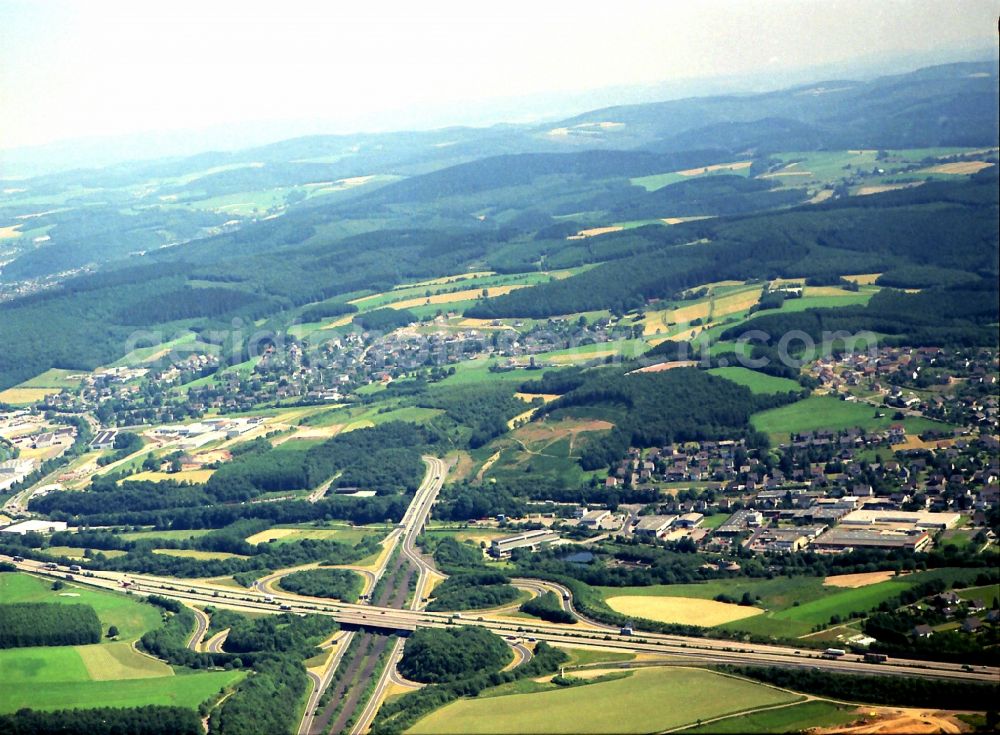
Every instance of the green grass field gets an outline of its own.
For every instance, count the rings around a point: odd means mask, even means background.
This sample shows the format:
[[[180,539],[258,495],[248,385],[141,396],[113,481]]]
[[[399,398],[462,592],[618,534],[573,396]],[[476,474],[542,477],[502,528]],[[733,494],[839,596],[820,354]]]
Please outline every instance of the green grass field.
[[[0,574],[0,600],[6,603],[23,602],[50,602],[66,604],[86,604],[93,607],[105,629],[112,624],[118,627],[120,640],[127,641],[136,640],[144,633],[159,626],[161,622],[160,612],[154,607],[140,602],[125,595],[101,591],[66,582],[64,588],[58,591],[51,590],[51,581],[45,580],[25,574],[6,574]]]
[[[682,730],[681,733],[704,734],[798,733],[813,727],[829,727],[847,724],[859,718],[854,707],[823,701],[811,701],[761,712],[734,716],[708,724]]]
[[[864,291],[843,296],[805,296],[801,298],[786,300],[779,311],[786,312],[800,312],[808,309],[829,308],[837,308],[846,306],[867,304],[875,291]],[[761,313],[766,315],[766,311]]]
[[[699,669],[650,668],[637,671],[622,679],[563,689],[480,699],[466,699],[451,704],[422,719],[407,732],[444,734],[449,733],[485,734],[516,733],[639,733],[656,732],[715,717],[795,701],[801,697],[750,682]]]
[[[721,593],[738,599],[745,593],[761,598],[759,605],[768,611],[763,614],[723,624],[719,628],[788,638],[809,634],[815,625],[826,624],[834,613],[845,617],[853,611],[867,611],[896,596],[909,587],[935,578],[970,581],[975,577],[974,570],[943,569],[917,573],[854,589],[825,586],[821,577],[777,577],[773,579],[738,579],[716,580],[701,583],[634,587],[595,587],[604,599],[617,596],[655,596],[712,599]]]
[[[709,373],[726,379],[749,388],[754,393],[770,394],[801,390],[802,386],[794,380],[772,376],[761,373],[742,367],[712,368]]]
[[[34,602],[87,604],[94,608],[104,629],[113,624],[119,628],[119,640],[90,645],[13,648],[0,651],[0,712],[13,712],[25,707],[43,710],[105,706],[129,707],[150,704],[176,705],[193,708],[222,688],[242,678],[243,672],[214,672],[178,673],[165,663],[136,651],[132,644],[140,635],[159,626],[163,621],[158,609],[125,595],[91,589],[68,582],[58,591],[51,590],[51,581],[24,574],[0,574],[0,598],[4,603]]]
[[[155,538],[169,540],[185,540],[205,535],[213,531],[209,529],[169,530],[161,530],[149,529],[151,530],[127,532],[119,535],[124,539],[133,540]]]
[[[892,418],[892,409],[879,408],[879,412],[885,414],[879,418],[875,418],[876,407],[863,403],[842,401],[831,396],[818,395],[784,406],[755,414],[750,418],[754,428],[768,434],[779,441],[787,441],[790,434],[824,429],[837,430],[858,427],[871,431],[884,429],[893,424],[900,423],[906,427],[908,434],[917,434],[928,429],[951,430],[951,425],[925,419],[908,417],[898,421]]]
[[[75,375],[79,375],[81,371],[73,371],[53,368],[35,377],[16,386],[20,388],[74,388],[80,385],[81,379],[71,379],[70,376]]]
[[[27,707],[40,710],[52,710],[73,708],[116,707],[135,707],[154,704],[179,706],[193,709],[220,690],[241,680],[246,674],[240,671],[200,672],[185,675],[101,681],[75,680],[25,680],[18,676],[18,680],[4,679],[4,686],[0,688],[0,712],[9,713]]]
[[[569,655],[569,659],[565,665],[569,667],[578,666],[584,666],[592,664],[630,661],[635,659],[635,654],[617,651],[607,651],[594,649],[572,648],[559,646],[559,648]]]
[[[374,529],[354,527],[344,524],[329,524],[329,527],[318,528],[312,525],[297,525],[277,526],[253,535],[247,538],[248,543],[256,544],[269,541],[278,544],[307,539],[320,540],[333,540],[351,545],[355,545],[366,538],[373,536],[381,537],[383,533]]]

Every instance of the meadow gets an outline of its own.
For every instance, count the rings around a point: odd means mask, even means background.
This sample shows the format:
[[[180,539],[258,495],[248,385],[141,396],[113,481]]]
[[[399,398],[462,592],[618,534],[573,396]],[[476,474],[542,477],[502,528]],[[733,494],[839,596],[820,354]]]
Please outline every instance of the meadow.
[[[183,675],[96,681],[86,679],[68,680],[47,680],[43,677],[26,678],[23,670],[18,670],[16,680],[6,679],[0,691],[0,711],[7,713],[27,707],[40,710],[53,710],[73,708],[114,707],[135,707],[154,704],[179,706],[194,709],[202,702],[242,679],[246,674],[240,671],[198,672]],[[40,649],[47,652],[54,649]]]
[[[370,529],[353,527],[346,524],[331,524],[331,526],[320,528],[313,526],[278,526],[255,534],[246,538],[247,543],[254,544],[269,542],[280,544],[307,539],[320,540],[331,540],[354,545],[371,536],[381,535],[381,532]]]
[[[123,595],[95,590],[68,582],[59,590],[52,590],[50,581],[24,574],[0,574],[0,598],[4,603],[25,602],[42,602],[66,604],[85,604],[93,607],[104,628],[114,625],[119,629],[119,640],[135,641],[144,633],[159,626],[162,618],[156,608]]]
[[[742,367],[723,367],[710,369],[709,373],[748,387],[753,393],[768,394],[802,390],[802,385],[790,379],[771,376]]]
[[[137,651],[133,643],[144,633],[161,625],[162,619],[158,609],[125,595],[95,590],[68,582],[59,590],[51,590],[52,582],[25,574],[0,574],[0,598],[4,603],[41,602],[60,604],[87,604],[95,610],[105,631],[112,624],[120,630],[118,638],[91,645],[14,648],[0,651],[0,712],[13,712],[26,707],[44,710],[106,706],[137,706],[149,704],[177,705],[191,708],[245,676],[242,672],[177,672],[166,663]]]
[[[738,599],[746,593],[759,600],[757,609],[763,609],[763,614],[716,624],[719,628],[731,631],[742,631],[779,637],[795,637],[809,634],[816,625],[826,625],[835,613],[845,617],[853,611],[865,612],[919,583],[938,578],[948,581],[959,580],[968,581],[975,577],[974,570],[943,569],[911,574],[854,588],[837,587],[824,584],[824,578],[802,576],[767,579],[750,578],[718,580],[699,583],[637,587],[595,587],[606,602],[618,597],[674,598],[708,601],[721,594]],[[669,621],[699,624],[695,617]],[[664,601],[663,610],[672,610],[670,603]]]
[[[866,403],[842,401],[832,396],[815,395],[803,400],[777,408],[754,414],[750,419],[754,428],[768,434],[779,441],[787,441],[790,434],[824,429],[835,431],[856,427],[871,431],[886,429],[892,424],[899,423],[905,426],[908,434],[917,434],[929,430],[947,431],[954,428],[950,425],[921,418],[908,417],[901,420],[893,420],[891,409],[879,409],[883,416],[875,418],[876,407]]]
[[[680,731],[689,735],[716,734],[721,735],[731,733],[738,735],[757,733],[798,733],[815,727],[831,727],[848,724],[860,718],[854,706],[840,705],[824,701],[810,701],[799,704],[731,717]]]
[[[483,734],[520,733],[646,733],[675,728],[714,717],[797,701],[801,696],[704,670],[654,667],[637,671],[624,678],[538,693],[460,700],[432,713],[419,721],[408,732],[418,735],[424,733],[446,734],[451,733]]]

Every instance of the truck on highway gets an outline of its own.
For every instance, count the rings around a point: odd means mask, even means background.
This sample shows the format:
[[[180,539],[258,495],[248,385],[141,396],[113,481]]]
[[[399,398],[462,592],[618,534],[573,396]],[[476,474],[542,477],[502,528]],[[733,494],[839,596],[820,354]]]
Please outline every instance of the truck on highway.
[[[82,569],[80,565],[76,564],[72,564],[69,568],[71,572],[78,572],[82,571]]]
[[[870,663],[883,663],[887,661],[888,657],[886,654],[869,652],[864,654],[863,660]]]
[[[828,648],[824,650],[823,656],[827,658],[837,658],[842,657],[846,655],[846,651],[844,649],[834,648]]]

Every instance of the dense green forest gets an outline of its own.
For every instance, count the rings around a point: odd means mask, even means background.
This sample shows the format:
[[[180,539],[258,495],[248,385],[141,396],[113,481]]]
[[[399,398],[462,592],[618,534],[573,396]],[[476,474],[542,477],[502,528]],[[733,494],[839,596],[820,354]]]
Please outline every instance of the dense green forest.
[[[0,605],[0,648],[63,645],[67,646],[99,643],[102,637],[102,628],[96,613],[90,605],[42,603],[14,603]]]
[[[511,661],[513,654],[500,637],[486,629],[475,626],[462,626],[446,629],[420,628],[408,638],[399,665],[399,672],[410,680],[430,683],[444,683],[498,671]]]
[[[794,670],[772,667],[732,666],[726,665],[721,670],[781,687],[845,701],[894,706],[927,707],[963,710],[980,710],[988,703],[996,702],[1000,689],[995,685],[891,676],[868,676],[813,670]]]
[[[433,589],[432,598],[426,609],[433,611],[467,610],[497,607],[515,601],[519,594],[517,589],[510,585],[510,579],[502,574],[494,571],[455,573]]]
[[[336,599],[350,603],[356,602],[363,588],[363,578],[354,571],[339,569],[314,569],[299,571],[282,577],[280,584],[282,588],[294,593],[303,595]]]
[[[86,709],[56,710],[43,712],[24,708],[13,714],[0,714],[0,731],[10,735],[64,735],[75,732],[84,732],[94,735],[118,735],[123,732],[132,735],[202,735],[203,731],[200,718],[194,710],[179,707],[150,705],[142,707],[130,708],[99,707]]]
[[[620,366],[570,375],[563,382],[557,377],[526,386],[538,391],[555,386],[569,388],[562,397],[540,408],[541,414],[558,415],[563,408],[581,412],[602,407],[609,409],[617,416],[616,426],[611,432],[589,440],[582,449],[580,462],[584,469],[604,467],[621,458],[629,446],[646,447],[680,441],[696,441],[738,436],[756,439],[749,425],[749,416],[755,412],[799,399],[798,393],[766,395],[754,394],[747,388],[693,368],[647,373],[627,373]]]
[[[575,615],[563,609],[560,598],[553,592],[548,592],[524,602],[520,607],[521,611],[537,617],[549,622],[567,624],[577,623],[577,619]]]

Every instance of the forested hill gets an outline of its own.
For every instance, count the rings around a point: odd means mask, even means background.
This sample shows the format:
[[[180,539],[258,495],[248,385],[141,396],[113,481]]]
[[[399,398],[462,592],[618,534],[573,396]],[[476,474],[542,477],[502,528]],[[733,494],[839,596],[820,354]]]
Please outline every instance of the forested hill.
[[[622,310],[641,306],[647,299],[667,297],[694,286],[714,280],[783,277],[822,277],[853,272],[881,272],[911,265],[934,266],[967,272],[971,278],[996,278],[1000,268],[996,167],[964,184],[943,183],[783,212],[697,223],[691,228],[712,242],[673,246],[661,240],[662,248],[651,244],[646,251],[616,260],[573,277],[501,296],[469,308],[467,316],[484,318],[507,317],[543,317],[606,308]],[[663,235],[657,228],[642,232],[651,243]]]
[[[944,145],[995,145],[998,120],[998,63],[990,62],[944,64],[906,74],[883,77],[867,82],[830,80],[760,95],[707,97],[598,109],[555,124],[551,128],[580,129],[606,120],[624,124],[622,128],[607,128],[603,135],[586,135],[591,146],[598,140],[658,150],[678,150],[727,144],[734,151],[754,142],[769,150],[813,148],[796,144],[812,142],[830,148],[917,147]],[[729,139],[720,139],[719,131],[728,131]]]
[[[831,277],[853,272],[885,272],[887,285],[903,287],[990,278],[997,275],[997,64],[953,64],[867,83],[830,82],[760,95],[702,98],[600,110],[555,124],[304,138],[249,150],[24,180],[0,201],[0,228],[14,233],[3,241],[0,293],[17,295],[28,278],[51,279],[59,284],[25,297],[0,301],[0,389],[52,368],[90,369],[122,357],[128,336],[137,328],[156,327],[166,339],[192,332],[207,337],[238,318],[282,330],[310,304],[350,298],[444,275],[484,270],[511,275],[598,266],[562,280],[535,279],[536,285],[477,302],[465,313],[478,317],[544,317],[603,309],[626,309],[722,278]],[[847,146],[886,146],[890,151],[845,151]],[[934,173],[942,160],[963,173]],[[904,146],[970,146],[903,151]]]

